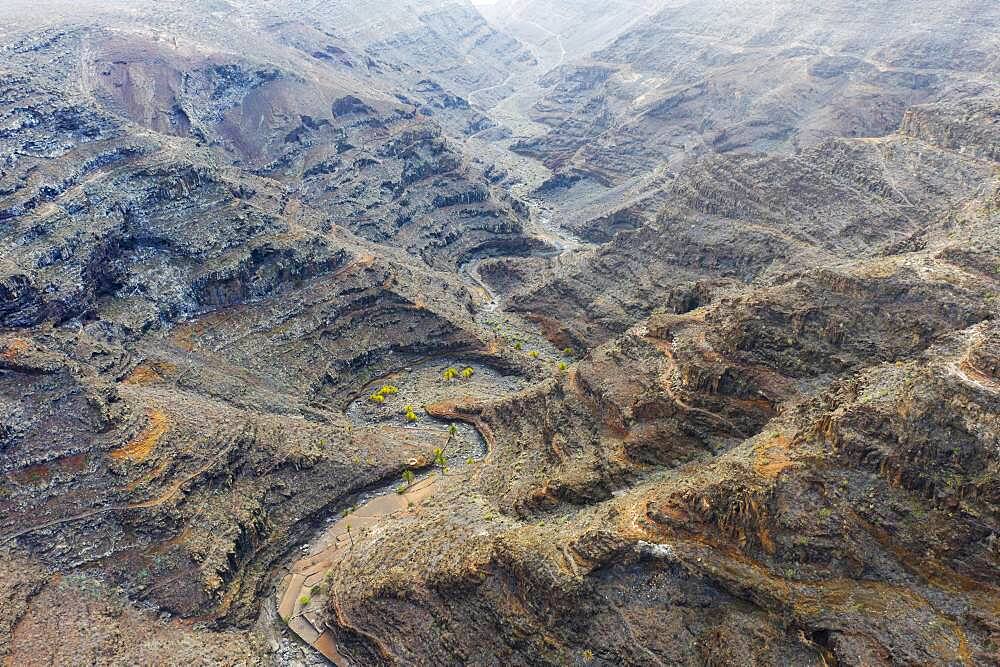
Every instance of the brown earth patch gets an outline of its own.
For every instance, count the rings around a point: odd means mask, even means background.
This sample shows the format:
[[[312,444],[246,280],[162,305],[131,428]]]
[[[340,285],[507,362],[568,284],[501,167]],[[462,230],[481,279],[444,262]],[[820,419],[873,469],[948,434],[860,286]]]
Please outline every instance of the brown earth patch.
[[[3,358],[9,361],[13,361],[18,356],[30,350],[30,345],[28,341],[20,338],[14,338],[5,345],[2,354]]]
[[[792,442],[788,437],[782,434],[777,434],[770,438],[760,443],[755,448],[755,458],[753,466],[754,473],[761,477],[774,480],[784,471],[795,463],[789,456],[789,448]]]
[[[148,458],[159,441],[169,428],[169,421],[166,413],[160,410],[152,410],[148,412],[149,423],[143,431],[134,439],[124,446],[112,451],[109,455],[116,460],[127,460],[137,464]]]
[[[124,384],[133,385],[148,385],[162,379],[167,376],[176,372],[177,368],[175,365],[168,362],[152,362],[138,365],[132,371],[123,381]]]

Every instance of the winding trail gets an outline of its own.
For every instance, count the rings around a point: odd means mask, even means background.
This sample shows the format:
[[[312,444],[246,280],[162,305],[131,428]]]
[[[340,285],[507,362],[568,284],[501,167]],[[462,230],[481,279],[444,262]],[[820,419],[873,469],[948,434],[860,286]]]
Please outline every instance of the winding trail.
[[[1000,384],[973,368],[964,363],[952,363],[947,366],[948,372],[970,387],[986,392],[1000,395]]]
[[[531,20],[519,18],[523,7],[519,7],[507,20],[519,21],[531,26],[544,33],[550,38],[555,38],[560,51],[559,59],[553,66],[545,65],[539,59],[536,73],[543,73],[549,69],[557,68],[565,62],[567,54],[562,35],[551,30]],[[477,104],[476,96],[494,90],[500,89],[507,86],[516,75],[512,70],[502,82],[470,91],[465,95],[471,104]],[[503,101],[515,96],[516,94],[507,96]],[[540,45],[534,44],[533,46],[538,49]]]
[[[680,376],[679,366],[674,355],[673,346],[671,342],[648,336],[644,336],[646,340],[662,352],[669,362],[661,377],[661,386],[673,403],[686,412],[701,415],[719,424],[742,439],[746,439],[750,436],[745,433],[733,422],[720,414],[692,405],[679,396],[675,387],[677,383],[676,378]]]

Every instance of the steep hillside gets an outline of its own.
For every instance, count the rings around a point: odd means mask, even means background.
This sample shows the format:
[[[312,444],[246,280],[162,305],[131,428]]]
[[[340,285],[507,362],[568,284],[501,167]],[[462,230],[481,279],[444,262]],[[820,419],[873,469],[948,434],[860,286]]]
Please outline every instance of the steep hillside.
[[[543,321],[551,335],[566,344],[588,347],[622,331],[665,302],[668,308],[681,313],[711,299],[712,291],[743,282],[770,283],[786,272],[882,254],[954,212],[995,178],[997,163],[990,157],[1000,143],[1000,108],[994,99],[977,99],[963,103],[917,107],[907,112],[901,131],[881,139],[835,139],[792,155],[715,154],[689,164],[657,196],[667,202],[652,221],[639,220],[593,250],[558,265],[513,296],[511,306]]]

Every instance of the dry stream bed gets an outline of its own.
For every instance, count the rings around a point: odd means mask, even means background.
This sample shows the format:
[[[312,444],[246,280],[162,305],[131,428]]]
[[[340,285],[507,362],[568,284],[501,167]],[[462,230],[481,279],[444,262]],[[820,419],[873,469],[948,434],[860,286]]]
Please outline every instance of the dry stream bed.
[[[385,522],[402,520],[417,515],[422,504],[438,490],[444,477],[468,475],[489,454],[486,439],[470,424],[433,417],[427,407],[471,399],[484,400],[500,398],[529,387],[532,379],[516,373],[506,373],[479,360],[456,354],[430,357],[361,386],[344,411],[353,424],[392,433],[400,442],[400,451],[443,449],[445,468],[431,460],[412,458],[402,462],[413,477],[389,480],[358,497],[355,504],[327,517],[320,531],[289,558],[275,575],[274,595],[262,608],[259,625],[279,657],[279,664],[349,664],[340,654],[324,619],[328,606],[328,576],[359,542]],[[477,298],[475,323],[492,334],[495,344],[512,347],[526,362],[554,372],[567,356],[544,337],[535,325],[516,313],[504,311],[500,297],[479,277],[479,259],[472,259],[459,270]],[[553,226],[548,216],[538,216],[544,228],[541,235],[555,247],[554,256],[579,248],[579,242]],[[315,651],[290,643],[286,628]],[[384,386],[394,389],[379,402],[371,399]],[[458,372],[457,377],[446,379],[448,368]]]

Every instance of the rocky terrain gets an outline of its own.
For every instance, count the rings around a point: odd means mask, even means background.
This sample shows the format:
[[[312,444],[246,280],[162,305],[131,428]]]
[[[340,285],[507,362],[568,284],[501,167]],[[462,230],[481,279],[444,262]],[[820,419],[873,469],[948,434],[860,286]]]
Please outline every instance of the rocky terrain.
[[[750,664],[994,664],[1000,648],[996,484],[1000,427],[997,338],[999,185],[994,164],[969,196],[901,242],[865,257],[818,268],[792,268],[749,287],[728,276],[693,292],[698,298],[660,300],[658,311],[597,346],[567,373],[504,399],[458,405],[458,414],[491,434],[497,446],[472,479],[457,479],[452,494],[425,502],[416,518],[396,520],[332,571],[339,615],[353,625],[336,627],[341,648],[363,663],[388,655],[401,662],[420,661],[428,650],[434,663],[488,662],[493,655],[515,664]],[[575,301],[553,298],[544,312],[560,322],[588,309]],[[469,619],[500,630],[490,641],[451,629]],[[355,633],[361,626],[380,642]]]
[[[464,1],[111,3],[89,6],[12,1],[0,35],[0,655],[8,665],[728,664],[1000,664],[1000,72],[997,7],[991,2],[811,3]]]
[[[994,2],[907,2],[891,3],[841,2],[776,3],[750,0],[736,3],[672,2],[605,46],[548,72],[541,82],[549,91],[532,109],[535,120],[552,128],[543,136],[518,144],[516,149],[535,154],[560,171],[577,171],[606,184],[645,172],[677,156],[743,149],[773,151],[813,146],[832,136],[881,136],[894,130],[903,111],[911,105],[962,96],[998,93],[997,29],[1000,13]]]

